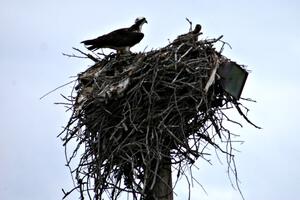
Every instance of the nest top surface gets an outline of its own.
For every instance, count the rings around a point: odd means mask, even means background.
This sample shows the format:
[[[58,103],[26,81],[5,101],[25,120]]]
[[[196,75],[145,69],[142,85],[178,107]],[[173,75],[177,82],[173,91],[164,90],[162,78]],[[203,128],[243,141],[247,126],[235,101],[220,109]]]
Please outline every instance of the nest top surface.
[[[151,81],[152,77],[150,76],[154,73],[158,76],[156,80],[152,80],[157,82],[162,81],[162,84],[169,84],[170,88],[176,87],[176,84],[190,76],[195,76],[199,75],[203,82],[206,81],[212,69],[217,63],[223,62],[227,59],[214,49],[213,45],[218,39],[215,40],[203,40],[196,42],[190,42],[174,44],[172,43],[166,47],[148,52],[135,54],[129,54],[121,55],[115,54],[107,56],[78,76],[78,86],[76,87],[81,95],[78,104],[82,103],[82,98],[88,99],[95,98],[94,100],[108,102],[113,99],[121,97],[128,88],[138,82]],[[197,86],[199,90],[204,90],[203,85],[198,82]],[[189,84],[193,84],[196,82],[192,82]],[[192,80],[187,80],[187,82]]]

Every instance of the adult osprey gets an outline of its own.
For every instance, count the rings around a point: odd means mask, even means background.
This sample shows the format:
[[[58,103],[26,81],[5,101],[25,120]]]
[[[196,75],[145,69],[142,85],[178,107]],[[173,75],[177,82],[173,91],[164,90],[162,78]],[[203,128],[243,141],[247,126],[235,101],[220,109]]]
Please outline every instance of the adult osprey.
[[[128,28],[124,28],[118,29],[107,34],[106,34],[94,39],[82,41],[83,44],[86,45],[87,49],[94,51],[100,48],[110,48],[116,50],[117,50],[117,54],[118,53],[130,52],[130,48],[141,41],[143,39],[144,35],[141,31],[143,23],[148,23],[144,17],[140,17],[136,19],[134,24]]]
[[[200,24],[196,24],[196,25],[193,31],[191,31],[185,34],[180,35],[171,43],[176,44],[188,42],[194,42],[198,41],[198,36],[203,33],[200,32],[202,27],[201,26]]]

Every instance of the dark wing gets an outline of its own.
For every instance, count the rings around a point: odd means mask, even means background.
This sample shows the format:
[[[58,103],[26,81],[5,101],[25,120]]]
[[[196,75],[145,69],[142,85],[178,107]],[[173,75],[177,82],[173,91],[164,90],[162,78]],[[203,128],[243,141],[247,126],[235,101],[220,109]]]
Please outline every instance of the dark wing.
[[[125,47],[131,47],[138,43],[143,39],[144,35],[143,33],[137,32],[130,32],[127,28],[123,29],[119,29],[94,39],[80,42],[87,46],[88,50],[95,50],[101,48],[108,48],[117,49]]]

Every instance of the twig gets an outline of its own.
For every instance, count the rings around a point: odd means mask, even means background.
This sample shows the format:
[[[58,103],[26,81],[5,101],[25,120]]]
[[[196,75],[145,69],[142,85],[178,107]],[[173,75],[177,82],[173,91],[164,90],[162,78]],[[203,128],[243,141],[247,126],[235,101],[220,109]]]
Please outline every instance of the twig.
[[[187,17],[186,19],[190,25],[189,32],[193,31],[192,30],[192,23]]]
[[[73,49],[79,52],[84,55],[88,58],[94,61],[94,62],[98,62],[100,60],[96,58],[90,54],[85,53],[82,51],[76,48],[72,47]]]
[[[57,90],[70,84],[77,81],[78,80],[73,80],[60,86],[48,92],[39,98],[40,100],[52,93]]]
[[[243,113],[238,104],[239,103],[234,103],[235,106],[240,115],[242,115],[245,120],[250,124],[256,128],[258,129],[262,129],[262,128],[256,125],[249,120],[247,116]]]

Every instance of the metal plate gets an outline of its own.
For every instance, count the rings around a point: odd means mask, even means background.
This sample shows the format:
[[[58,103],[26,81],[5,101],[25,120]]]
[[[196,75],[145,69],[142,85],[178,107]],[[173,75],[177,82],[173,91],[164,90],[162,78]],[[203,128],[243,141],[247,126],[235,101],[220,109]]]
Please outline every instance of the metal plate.
[[[227,62],[220,65],[217,71],[218,75],[221,77],[221,84],[224,90],[232,96],[237,100],[240,98],[241,94],[247,78],[248,74],[248,72],[239,65],[237,63],[230,61],[231,62]]]

